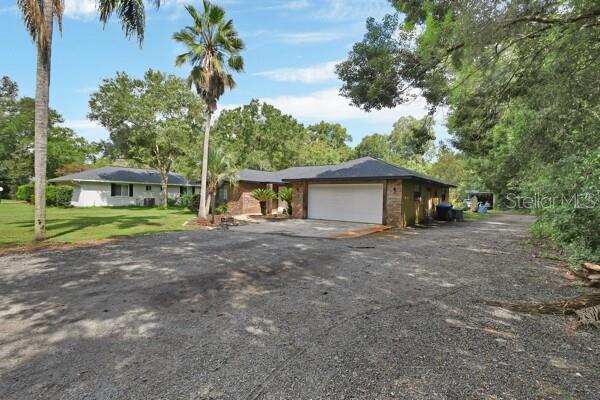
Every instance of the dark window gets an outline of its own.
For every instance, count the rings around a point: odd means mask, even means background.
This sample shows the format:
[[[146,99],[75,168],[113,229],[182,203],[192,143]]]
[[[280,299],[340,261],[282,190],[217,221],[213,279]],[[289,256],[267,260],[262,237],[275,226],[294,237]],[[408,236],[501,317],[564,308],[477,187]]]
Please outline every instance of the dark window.
[[[228,186],[224,185],[218,189],[216,199],[216,204],[220,205],[227,202],[228,200]]]
[[[150,185],[146,185],[146,189],[144,190],[148,191],[152,191],[152,186]]]
[[[180,186],[180,195],[182,195],[186,193],[186,188],[184,186]]]
[[[133,195],[133,184],[118,184],[112,183],[111,186],[111,196],[114,197],[132,197]]]
[[[415,187],[414,196],[414,200],[416,201],[420,201],[421,199],[421,185],[416,185]]]
[[[192,186],[192,195],[196,194],[195,193],[195,186]]]

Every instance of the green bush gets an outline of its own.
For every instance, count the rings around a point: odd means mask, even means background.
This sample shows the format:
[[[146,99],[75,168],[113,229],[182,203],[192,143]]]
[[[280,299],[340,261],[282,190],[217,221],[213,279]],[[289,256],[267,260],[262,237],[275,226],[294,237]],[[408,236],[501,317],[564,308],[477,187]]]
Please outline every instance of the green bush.
[[[200,194],[194,194],[190,202],[187,207],[192,212],[197,214],[199,210],[200,198]]]
[[[17,200],[20,200],[30,202],[28,203],[33,203],[34,189],[34,184],[31,182],[20,186],[19,185],[16,196]]]
[[[57,187],[53,185],[48,185],[46,189],[46,205],[49,206],[56,206],[56,189]]]
[[[549,239],[565,249],[571,263],[575,265],[585,261],[600,262],[600,236],[597,231],[600,224],[600,167],[600,148],[562,159],[555,165],[546,168],[543,173],[539,174],[536,181],[530,187],[530,193],[541,193],[547,198],[551,198],[555,200],[551,205],[537,209],[536,213],[538,217],[531,230],[534,235]]]
[[[50,186],[47,188],[54,187],[54,205],[58,207],[70,207],[72,198],[73,191],[73,187],[65,185],[61,185],[57,186]],[[48,193],[47,196],[48,199]]]
[[[215,208],[215,214],[217,215],[221,215],[227,213],[227,205],[228,204],[224,203]]]
[[[178,198],[177,205],[177,206],[186,208],[190,209],[191,206],[194,199],[194,195],[187,193],[182,195]]]
[[[69,207],[71,206],[71,202],[73,190],[72,186],[62,185],[48,185],[46,189],[46,206]],[[34,204],[34,184],[31,183],[19,186],[17,193],[17,200],[22,200]]]

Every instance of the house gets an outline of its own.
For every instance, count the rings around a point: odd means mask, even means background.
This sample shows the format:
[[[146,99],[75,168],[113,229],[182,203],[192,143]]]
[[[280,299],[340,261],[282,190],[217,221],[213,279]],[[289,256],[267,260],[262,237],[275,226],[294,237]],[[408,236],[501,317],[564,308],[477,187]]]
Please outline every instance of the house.
[[[437,204],[448,200],[451,184],[420,173],[369,157],[365,157],[334,165],[295,167],[273,172],[245,169],[240,171],[237,186],[223,185],[217,190],[216,205],[227,204],[228,213],[234,215],[260,213],[260,203],[250,194],[256,188],[269,188],[277,192],[283,187],[293,188],[292,210],[294,218],[332,220],[382,224],[394,226],[407,226],[419,223],[433,216]],[[153,197],[158,203],[160,196],[160,177],[156,171],[150,170],[115,167],[105,167],[53,179],[49,182],[67,182],[75,186],[72,204],[78,206],[142,205],[144,198]],[[189,182],[180,175],[172,173],[169,177],[169,197],[175,197],[185,193],[199,193],[199,185],[195,182]],[[274,200],[267,207],[269,213],[284,209],[286,205]]]
[[[419,223],[433,216],[437,204],[449,200],[449,189],[453,185],[435,178],[370,157],[365,157],[334,165],[295,167],[273,172],[245,169],[240,171],[238,187],[232,189],[225,186],[219,189],[217,196],[217,204],[226,203],[230,214],[260,213],[259,203],[251,196],[251,191],[257,188],[271,188],[276,192],[282,187],[293,187],[292,213],[294,218],[302,218],[374,223],[395,226],[407,226]],[[274,201],[269,210],[273,211],[279,207]]]
[[[76,207],[143,205],[144,199],[153,198],[156,204],[160,204],[162,191],[160,175],[156,170],[119,167],[102,167],[104,168],[93,169],[48,180],[52,183],[71,184],[74,188],[71,204]],[[177,197],[184,193],[194,193],[199,192],[200,185],[195,182],[189,181],[179,174],[168,173],[168,196],[172,198]]]

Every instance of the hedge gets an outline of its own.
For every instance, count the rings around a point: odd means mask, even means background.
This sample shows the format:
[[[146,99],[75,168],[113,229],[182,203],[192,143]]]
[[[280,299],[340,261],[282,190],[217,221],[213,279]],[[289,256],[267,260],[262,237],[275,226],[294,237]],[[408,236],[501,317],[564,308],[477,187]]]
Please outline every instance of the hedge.
[[[46,206],[70,207],[73,190],[72,186],[62,185],[48,185],[46,189]],[[24,185],[19,186],[17,192],[16,196],[18,200],[22,200],[32,204],[34,203],[34,183],[29,183]]]

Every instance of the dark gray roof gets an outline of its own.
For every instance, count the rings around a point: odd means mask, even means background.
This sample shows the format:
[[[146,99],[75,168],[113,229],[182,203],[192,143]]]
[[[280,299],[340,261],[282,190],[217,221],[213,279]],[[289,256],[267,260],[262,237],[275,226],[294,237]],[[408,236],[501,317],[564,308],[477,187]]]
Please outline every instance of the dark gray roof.
[[[135,183],[148,184],[161,184],[160,175],[156,170],[121,167],[101,167],[103,168],[93,169],[52,179],[48,182],[95,181],[110,182]],[[174,173],[168,173],[168,181],[169,185],[196,185],[195,181],[189,181],[181,175]]]
[[[247,169],[240,171],[239,180],[249,182],[280,183],[302,180],[318,181],[319,180],[350,180],[391,179],[395,178],[402,179],[412,179],[439,184],[446,186],[455,186],[446,182],[430,176],[369,157],[365,157],[339,164],[318,166],[300,167],[294,167],[274,172],[267,172]]]

